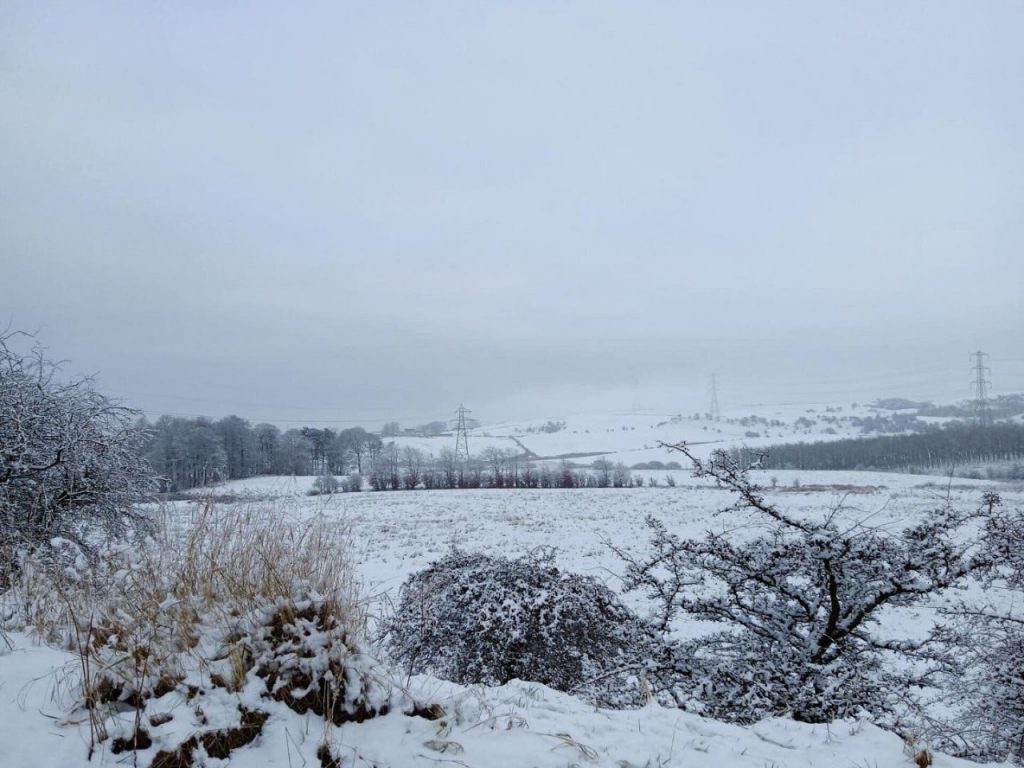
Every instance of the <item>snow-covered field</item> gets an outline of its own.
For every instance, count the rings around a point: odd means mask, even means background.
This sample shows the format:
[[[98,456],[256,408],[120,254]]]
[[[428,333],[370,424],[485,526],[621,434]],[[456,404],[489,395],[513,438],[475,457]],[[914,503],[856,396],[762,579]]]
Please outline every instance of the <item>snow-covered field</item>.
[[[322,514],[347,526],[351,535],[353,551],[367,593],[382,601],[394,597],[404,579],[445,554],[452,547],[517,558],[540,546],[556,548],[556,565],[565,570],[598,576],[618,591],[622,565],[607,544],[640,552],[649,538],[644,519],[650,514],[663,521],[671,532],[697,538],[707,529],[735,530],[750,520],[715,513],[730,503],[732,496],[683,470],[670,471],[637,471],[637,475],[675,476],[677,487],[558,489],[482,489],[345,493],[313,497],[304,496],[314,482],[312,477],[256,478],[217,485],[217,494],[237,495],[246,504],[273,504],[281,513],[301,518]],[[776,470],[751,472],[751,478],[763,486],[768,500],[783,509],[821,516],[840,504],[849,518],[896,528],[949,501],[955,506],[974,508],[985,489],[996,488],[1010,504],[1024,505],[1024,491],[1016,487],[979,480],[958,480],[950,487],[937,478],[874,472],[819,472]],[[174,503],[183,515],[190,503]],[[640,608],[640,596],[626,596]]]
[[[753,768],[825,765],[843,768],[912,765],[901,739],[865,723],[849,722],[813,726],[786,720],[766,721],[751,727],[727,725],[656,705],[633,711],[603,711],[540,685],[516,682],[498,688],[462,687],[431,678],[415,678],[410,684],[417,693],[444,705],[449,715],[438,723],[396,713],[362,723],[327,728],[346,766],[610,766],[749,766]],[[679,486],[618,489],[455,490],[307,495],[313,477],[257,478],[218,486],[217,495],[237,495],[237,504],[271,505],[277,514],[299,520],[320,514],[345,528],[372,613],[384,612],[404,579],[455,547],[515,557],[541,546],[556,548],[556,564],[565,570],[594,575],[618,591],[622,565],[607,544],[641,552],[648,538],[644,518],[654,514],[676,533],[694,537],[709,529],[735,529],[740,537],[750,530],[748,518],[714,514],[732,500],[728,493],[676,471]],[[27,636],[13,635],[14,648],[0,655],[0,766],[18,768],[85,765],[89,731],[81,717],[68,717],[68,682],[76,669],[70,654],[36,645]],[[991,482],[958,480],[950,489],[925,477],[879,473],[775,471],[755,474],[772,502],[801,515],[817,515],[843,503],[850,517],[893,529],[946,502],[973,508]],[[325,735],[323,720],[277,708],[257,742],[234,752],[229,762],[208,761],[209,765],[258,766],[316,765],[315,750]],[[931,623],[928,607],[892,617],[885,623],[898,632]],[[198,501],[172,503],[172,514],[186,525]],[[1010,504],[1024,507],[1024,489],[996,486]],[[131,764],[131,759],[100,752],[91,764]],[[629,594],[625,600],[639,611],[648,610],[641,595]],[[673,630],[683,637],[701,632],[701,627],[678,625]],[[936,766],[967,765],[962,761],[938,755]]]

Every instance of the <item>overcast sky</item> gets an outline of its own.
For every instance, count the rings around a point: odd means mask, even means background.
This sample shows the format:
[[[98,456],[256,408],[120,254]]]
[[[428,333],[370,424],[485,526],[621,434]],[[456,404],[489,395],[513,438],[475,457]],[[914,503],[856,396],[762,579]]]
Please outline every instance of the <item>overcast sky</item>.
[[[32,331],[75,371],[98,372],[102,389],[148,411],[304,421],[438,418],[464,401],[484,420],[558,415],[586,408],[705,411],[711,372],[720,374],[722,406],[797,399],[843,403],[880,394],[957,399],[971,396],[968,352],[989,351],[996,392],[1024,389],[1024,2],[547,2],[398,3],[110,2],[6,2],[0,11],[0,320]]]

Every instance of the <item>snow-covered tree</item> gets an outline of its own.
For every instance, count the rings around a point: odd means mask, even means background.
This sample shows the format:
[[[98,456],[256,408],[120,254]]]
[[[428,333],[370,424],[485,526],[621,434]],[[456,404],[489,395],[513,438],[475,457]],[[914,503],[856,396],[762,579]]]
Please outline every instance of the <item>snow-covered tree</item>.
[[[954,717],[930,723],[930,740],[942,751],[978,760],[993,762],[1012,759],[1019,764],[1024,762],[1024,617],[1019,610],[997,610],[990,608],[962,608],[950,612],[943,638],[949,645],[949,676],[945,681],[944,689],[954,705]]]
[[[946,624],[940,636],[949,649],[946,658],[948,675],[943,686],[953,702],[955,717],[933,725],[932,740],[944,751],[986,761],[1012,759],[1018,763],[1024,762],[1024,611],[1021,607],[1024,602],[1024,517],[1019,510],[1006,510],[998,493],[987,492],[982,499],[988,513],[985,544],[995,566],[988,575],[986,594],[998,596],[998,602],[975,601],[945,610]]]
[[[338,491],[339,487],[339,483],[336,477],[330,474],[325,473],[316,477],[314,481],[311,493],[315,495],[325,495],[332,494]]]
[[[900,531],[890,531],[847,520],[834,508],[819,519],[794,515],[769,503],[744,470],[725,451],[715,451],[707,461],[694,456],[685,445],[672,446],[691,459],[696,477],[711,479],[735,494],[736,500],[726,511],[750,513],[752,536],[708,532],[703,539],[681,539],[652,517],[647,520],[653,534],[651,553],[641,559],[617,549],[626,562],[626,588],[645,590],[658,606],[658,621],[664,629],[678,616],[716,623],[721,629],[704,638],[678,646],[673,669],[662,676],[674,682],[673,693],[678,703],[720,719],[750,722],[769,715],[790,714],[797,719],[819,723],[868,711],[880,717],[891,711],[893,693],[907,688],[883,662],[884,653],[914,654],[921,646],[905,639],[882,638],[875,630],[882,609],[915,604],[989,564],[991,558],[962,533],[972,515],[942,507]]]
[[[126,524],[142,519],[135,506],[156,488],[147,464],[142,457],[143,436],[137,424],[137,414],[97,392],[89,379],[61,381],[58,365],[48,360],[39,346],[23,354],[16,347],[29,338],[23,334],[10,332],[0,335],[0,545],[38,544],[59,536],[85,543],[84,530],[100,528],[108,532],[121,531]]]
[[[369,481],[371,488],[376,491],[389,490],[398,490],[401,486],[400,452],[395,442],[388,442],[371,462]]]

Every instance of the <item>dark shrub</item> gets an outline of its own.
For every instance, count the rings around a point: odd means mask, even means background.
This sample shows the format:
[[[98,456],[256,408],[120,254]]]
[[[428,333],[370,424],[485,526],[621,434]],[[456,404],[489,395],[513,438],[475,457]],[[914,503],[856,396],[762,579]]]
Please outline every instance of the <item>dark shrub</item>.
[[[402,587],[397,612],[385,624],[388,645],[393,655],[414,673],[428,672],[462,684],[502,684],[516,678],[542,683],[559,690],[577,692],[603,705],[619,706],[643,703],[643,687],[638,678],[646,660],[662,648],[656,632],[623,605],[614,593],[593,577],[562,573],[547,560],[535,557],[516,560],[455,551],[409,578]]]

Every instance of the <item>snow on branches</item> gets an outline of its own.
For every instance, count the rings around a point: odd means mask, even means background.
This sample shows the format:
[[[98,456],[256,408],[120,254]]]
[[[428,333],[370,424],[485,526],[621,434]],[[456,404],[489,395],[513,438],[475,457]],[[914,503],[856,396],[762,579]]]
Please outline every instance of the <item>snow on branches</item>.
[[[95,391],[89,379],[59,381],[59,365],[47,360],[38,345],[25,355],[15,349],[24,333],[0,332],[0,545],[40,544],[58,536],[83,542],[82,529],[95,525],[114,532],[135,518],[134,505],[155,487],[141,454],[142,435],[135,427],[136,414]]]
[[[618,550],[626,563],[625,588],[644,590],[657,606],[659,623],[664,630],[678,616],[712,622],[722,628],[709,636],[677,646],[674,696],[680,704],[716,718],[744,722],[787,712],[799,720],[821,722],[868,712],[883,719],[893,711],[895,692],[905,689],[910,677],[899,678],[882,662],[887,651],[910,657],[921,653],[926,643],[881,638],[874,632],[882,609],[912,605],[990,565],[990,557],[962,531],[974,514],[963,514],[947,507],[931,512],[924,520],[897,532],[869,527],[865,522],[846,522],[835,508],[821,519],[798,517],[771,504],[726,451],[714,451],[706,461],[695,456],[685,444],[671,446],[692,460],[695,477],[708,478],[735,494],[735,502],[724,511],[749,512],[761,531],[750,539],[708,532],[703,539],[681,539],[652,517],[647,521],[652,533],[651,552],[641,559]]]
[[[944,624],[937,634],[948,650],[944,658],[946,675],[943,686],[952,714],[943,720],[932,719],[927,730],[932,741],[944,751],[982,761],[1012,760],[1019,764],[1024,761],[1024,612],[1021,607],[1024,596],[1024,517],[1019,510],[1005,510],[999,494],[990,491],[983,494],[982,505],[986,512],[985,548],[995,566],[985,575],[985,598],[943,609]]]
[[[459,683],[503,684],[515,678],[543,683],[559,690],[572,691],[608,707],[642,704],[644,694],[636,675],[663,644],[656,632],[624,606],[614,593],[593,577],[562,573],[543,556],[514,559],[455,551],[410,577],[402,587],[398,608],[385,627],[392,655],[409,668],[410,673],[430,672]]]

